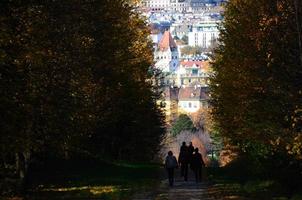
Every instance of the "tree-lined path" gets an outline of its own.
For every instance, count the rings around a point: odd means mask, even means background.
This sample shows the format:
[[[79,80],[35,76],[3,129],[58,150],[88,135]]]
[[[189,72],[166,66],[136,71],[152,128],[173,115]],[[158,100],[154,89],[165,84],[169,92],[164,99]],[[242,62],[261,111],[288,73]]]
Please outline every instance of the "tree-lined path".
[[[164,69],[175,69],[192,56],[171,55],[177,45],[170,45],[173,36],[164,37],[160,58],[168,66],[156,67],[155,61],[160,59],[154,54],[155,46],[150,36],[153,32],[149,23],[138,8],[140,0],[81,0],[57,1],[53,0],[37,1],[0,0],[0,199],[40,200],[61,199],[144,200],[204,200],[245,199],[240,193],[257,200],[302,200],[302,0],[229,0],[224,3],[223,21],[220,25],[219,41],[214,52],[204,52],[211,62],[204,65],[191,64],[183,71],[166,73]],[[191,141],[204,156],[212,154],[206,166],[221,166],[211,169],[211,181],[195,184],[192,174],[187,183],[177,176],[174,187],[168,187],[165,170],[158,180],[159,163],[152,163],[169,151],[177,153],[181,141]],[[162,29],[184,26],[186,32],[195,29],[199,16],[205,15],[196,10],[197,17],[187,13],[166,13],[171,22],[164,21]],[[180,79],[188,69],[189,78],[188,84],[182,84]],[[192,116],[176,121],[185,110]],[[176,22],[177,17],[181,22],[186,17],[191,25]],[[199,73],[200,68],[200,84],[193,81]],[[218,19],[219,13],[204,17]],[[203,32],[203,42],[210,38]],[[192,88],[181,95],[182,88]],[[166,150],[159,151],[167,140]],[[221,150],[215,157],[212,152]],[[208,108],[197,112],[196,108]],[[205,70],[212,73],[205,76]],[[205,32],[211,29],[206,25]]]

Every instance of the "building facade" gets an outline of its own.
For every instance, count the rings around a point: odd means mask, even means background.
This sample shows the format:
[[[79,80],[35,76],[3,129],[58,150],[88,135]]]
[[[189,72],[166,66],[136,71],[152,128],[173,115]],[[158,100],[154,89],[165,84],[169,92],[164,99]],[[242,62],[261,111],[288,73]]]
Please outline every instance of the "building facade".
[[[169,31],[165,31],[162,37],[155,50],[154,56],[155,60],[155,67],[165,73],[172,73],[177,70],[179,63],[179,52],[176,44]]]
[[[166,10],[170,9],[171,4],[170,0],[145,0],[144,3],[145,6],[154,11]]]
[[[184,113],[187,114],[191,115],[197,112],[201,109],[205,109],[209,107],[208,100],[209,102],[209,91],[208,87],[203,87],[195,85],[196,86],[183,86],[179,88],[177,87],[171,87],[165,86],[163,92],[164,100],[161,107],[164,109],[166,116],[167,123],[170,123],[174,121],[179,115]]]
[[[194,86],[184,87],[183,87],[179,89],[178,100],[178,108],[179,112],[187,113],[191,114],[194,113],[203,108],[208,108],[208,98],[209,100],[208,91],[208,87],[202,87],[195,85]]]
[[[188,35],[188,44],[191,46],[198,46],[204,48],[208,48],[216,42],[219,36],[218,23],[218,22],[213,21],[215,22],[204,22],[194,25],[193,26],[192,30]]]
[[[203,11],[209,9],[206,7],[210,7],[219,5],[223,2],[225,2],[222,0],[143,0],[141,4],[142,5],[149,9],[153,11],[157,11],[166,10],[182,12],[198,12]]]
[[[175,80],[176,85],[180,87],[181,86],[196,85],[200,86],[207,87],[209,83],[209,74],[210,76],[209,67],[209,61],[182,61],[176,73],[177,77],[176,82]]]

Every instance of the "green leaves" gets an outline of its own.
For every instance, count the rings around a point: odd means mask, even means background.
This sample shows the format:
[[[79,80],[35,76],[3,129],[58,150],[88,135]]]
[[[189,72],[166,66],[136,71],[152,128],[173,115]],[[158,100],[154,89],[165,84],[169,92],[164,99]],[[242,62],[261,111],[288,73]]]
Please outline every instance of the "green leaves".
[[[181,131],[187,130],[191,130],[193,131],[195,127],[194,126],[192,120],[187,116],[189,115],[181,114],[177,120],[172,124],[172,128],[171,131],[174,136],[178,135]]]

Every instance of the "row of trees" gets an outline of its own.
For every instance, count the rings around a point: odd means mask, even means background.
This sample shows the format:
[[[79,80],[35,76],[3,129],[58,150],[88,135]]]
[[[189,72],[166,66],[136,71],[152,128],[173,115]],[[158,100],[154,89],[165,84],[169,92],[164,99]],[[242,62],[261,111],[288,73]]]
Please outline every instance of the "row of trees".
[[[231,0],[226,4],[225,19],[222,25],[220,44],[217,50],[213,66],[215,73],[211,84],[213,103],[213,112],[216,125],[227,142],[240,147],[241,150],[256,160],[275,157],[274,163],[277,168],[283,162],[284,166],[301,164],[302,154],[302,69],[302,48],[301,44],[302,12],[302,6],[300,1],[292,0]]]
[[[1,114],[0,125],[1,133],[0,137],[1,157],[0,166],[1,170],[13,167],[22,179],[33,160],[55,157],[68,158],[80,155],[87,156],[106,157],[116,159],[140,160],[153,158],[164,131],[164,124],[163,115],[156,105],[157,94],[153,88],[150,80],[155,77],[150,67],[153,61],[152,54],[152,45],[147,39],[149,33],[145,23],[134,10],[130,2],[118,0],[105,1],[101,0],[84,1],[80,0],[56,1],[31,1],[5,0],[0,2],[0,110]]]

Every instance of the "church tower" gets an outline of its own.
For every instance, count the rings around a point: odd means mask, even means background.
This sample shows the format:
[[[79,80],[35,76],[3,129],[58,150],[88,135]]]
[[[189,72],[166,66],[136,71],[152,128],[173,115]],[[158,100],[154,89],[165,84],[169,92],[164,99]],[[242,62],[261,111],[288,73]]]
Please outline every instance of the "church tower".
[[[177,69],[179,65],[179,54],[177,46],[169,31],[165,31],[159,43],[155,52],[155,67],[163,71],[164,72],[175,72]]]

